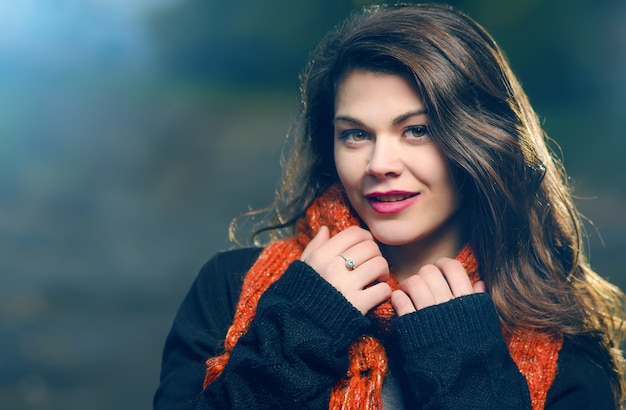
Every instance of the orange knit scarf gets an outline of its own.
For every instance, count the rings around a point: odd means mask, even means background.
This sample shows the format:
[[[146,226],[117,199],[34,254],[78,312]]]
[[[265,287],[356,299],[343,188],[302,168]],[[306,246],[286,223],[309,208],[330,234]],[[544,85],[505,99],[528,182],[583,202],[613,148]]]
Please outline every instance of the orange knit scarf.
[[[204,388],[219,376],[227,364],[230,353],[241,336],[246,333],[249,325],[254,317],[258,300],[268,287],[278,279],[292,262],[300,257],[303,250],[321,226],[327,225],[333,235],[359,222],[351,212],[342,189],[332,186],[310,206],[305,215],[297,224],[295,237],[275,241],[265,248],[244,278],[242,289],[233,322],[226,335],[223,354],[208,359]],[[387,371],[387,359],[384,347],[379,340],[370,335],[362,335],[349,349],[350,365],[345,378],[339,381],[332,390],[329,409],[378,409],[383,407],[381,398],[382,384]],[[543,333],[529,329],[520,329],[511,333],[503,331],[511,356],[526,379],[529,387],[533,409],[543,409],[548,389],[555,378],[558,353],[562,345],[562,336]],[[473,283],[479,279],[477,263],[470,249],[466,247],[456,258],[464,265]],[[386,302],[378,306],[373,312],[382,327],[389,330],[391,318],[395,315],[390,303]],[[389,282],[393,289],[399,287],[393,275]]]

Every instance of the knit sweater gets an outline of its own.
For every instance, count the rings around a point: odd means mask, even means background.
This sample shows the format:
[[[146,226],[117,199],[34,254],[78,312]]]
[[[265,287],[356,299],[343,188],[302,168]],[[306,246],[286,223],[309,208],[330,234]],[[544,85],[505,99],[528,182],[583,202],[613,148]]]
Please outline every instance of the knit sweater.
[[[247,334],[242,337],[233,351],[227,368],[221,376],[202,391],[206,358],[221,353],[221,343],[232,320],[243,277],[258,255],[259,249],[244,249],[218,254],[203,268],[182,305],[166,342],[160,385],[154,400],[155,409],[188,408],[206,409],[245,408],[327,408],[331,387],[347,370],[347,350],[351,342],[361,334],[372,332],[371,325],[345,298],[304,263],[293,262],[280,280],[261,297],[255,318]],[[400,387],[407,408],[490,409],[530,409],[527,384],[509,355],[492,302],[487,294],[476,294],[459,298],[394,320],[394,334],[383,338],[392,371]],[[615,409],[608,376],[566,338],[559,354],[557,375],[548,393],[546,409]],[[420,329],[418,337],[413,329]]]

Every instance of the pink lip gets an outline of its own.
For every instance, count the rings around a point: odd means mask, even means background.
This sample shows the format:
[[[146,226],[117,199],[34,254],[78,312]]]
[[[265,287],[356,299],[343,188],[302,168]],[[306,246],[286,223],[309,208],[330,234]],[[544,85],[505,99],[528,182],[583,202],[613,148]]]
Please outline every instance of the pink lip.
[[[411,206],[416,201],[420,194],[415,192],[400,191],[394,190],[396,191],[380,192],[375,192],[365,195],[371,208],[376,212],[380,214],[395,214],[400,212]],[[407,196],[407,198],[393,201],[383,201],[377,200],[377,197],[390,197],[392,196]]]

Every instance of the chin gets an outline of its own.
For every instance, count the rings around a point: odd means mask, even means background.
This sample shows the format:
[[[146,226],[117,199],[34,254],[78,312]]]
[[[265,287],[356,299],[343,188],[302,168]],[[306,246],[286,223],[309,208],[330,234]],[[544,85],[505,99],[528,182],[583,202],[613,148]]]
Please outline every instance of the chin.
[[[371,232],[374,238],[380,243],[389,246],[401,246],[418,241],[419,238],[412,237],[408,238],[398,234],[397,232],[391,233],[384,232],[384,233],[372,231]]]

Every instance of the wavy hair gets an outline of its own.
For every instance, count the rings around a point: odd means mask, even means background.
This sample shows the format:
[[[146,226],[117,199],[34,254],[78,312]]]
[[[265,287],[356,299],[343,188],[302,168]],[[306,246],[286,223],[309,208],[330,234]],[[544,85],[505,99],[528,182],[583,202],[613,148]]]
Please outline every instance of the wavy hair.
[[[616,398],[620,403],[624,391],[623,364],[620,344],[624,336],[624,294],[592,270],[584,254],[581,216],[574,205],[565,171],[550,148],[537,116],[502,52],[491,36],[477,23],[464,14],[445,5],[423,4],[419,5],[374,6],[360,10],[327,35],[312,53],[301,77],[301,112],[291,132],[282,182],[271,210],[271,223],[254,234],[269,233],[272,238],[288,233],[316,196],[338,180],[333,154],[333,125],[335,94],[342,79],[354,69],[405,75],[412,80],[428,111],[430,135],[446,156],[466,211],[471,245],[476,255],[484,281],[505,327],[523,326],[561,332],[578,344],[610,374]]]

